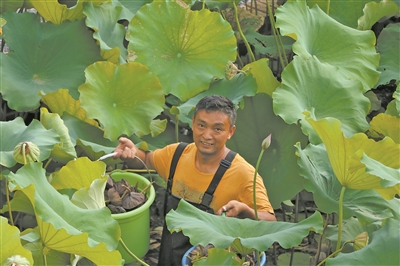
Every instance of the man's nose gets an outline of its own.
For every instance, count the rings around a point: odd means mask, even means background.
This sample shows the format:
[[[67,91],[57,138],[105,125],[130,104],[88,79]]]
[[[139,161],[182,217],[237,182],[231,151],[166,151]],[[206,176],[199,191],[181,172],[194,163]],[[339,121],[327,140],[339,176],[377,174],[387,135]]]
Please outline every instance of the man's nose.
[[[207,139],[213,138],[212,137],[212,129],[210,129],[206,128],[203,133],[203,137]]]

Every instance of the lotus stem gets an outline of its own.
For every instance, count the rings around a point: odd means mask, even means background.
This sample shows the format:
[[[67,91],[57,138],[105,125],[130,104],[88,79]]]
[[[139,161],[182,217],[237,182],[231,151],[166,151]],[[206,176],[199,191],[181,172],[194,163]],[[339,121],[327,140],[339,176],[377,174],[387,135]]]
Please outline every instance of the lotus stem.
[[[47,259],[46,254],[43,254],[43,257],[44,265],[47,266]]]
[[[176,114],[175,117],[175,136],[176,142],[179,142],[179,114]]]
[[[328,256],[317,265],[318,266],[323,265],[323,262],[324,264],[326,260],[330,258],[335,256],[336,255],[340,252],[341,252],[344,247],[346,244],[354,242],[353,240],[349,240],[345,242],[342,247],[338,249],[334,252]]]
[[[327,3],[327,15],[329,15],[330,7],[330,0],[328,0]]]
[[[11,225],[14,226],[14,224],[12,212],[10,200],[9,189],[8,182],[9,181],[5,180],[6,192],[7,202],[8,206],[8,210],[10,218]]]
[[[271,25],[271,29],[273,33],[276,46],[278,50],[278,53],[281,64],[283,68],[288,64],[288,60],[287,60],[285,51],[283,45],[281,37],[277,32],[276,28],[275,27],[275,23],[274,16],[270,7],[268,1],[266,1],[266,5],[268,13],[268,15]]]
[[[46,163],[44,167],[44,169],[47,169],[48,166],[52,160],[52,158],[49,158],[49,159]]]
[[[140,263],[145,266],[150,266],[135,255],[135,254],[131,252],[122,239],[120,239],[120,242],[123,247],[127,253],[128,253]]]
[[[321,251],[322,243],[323,238],[327,227],[329,222],[328,223],[329,218],[329,214],[328,215],[327,213],[326,218],[324,222],[324,225],[323,230],[319,238],[319,241],[316,254],[315,257],[315,261],[314,265],[317,265],[317,261],[318,262]]]
[[[256,181],[258,170],[261,160],[262,157],[264,152],[264,149],[262,149],[260,153],[257,161],[256,168],[254,173],[253,188],[253,200],[254,204],[255,220],[258,220],[258,216],[256,200]]]
[[[251,63],[252,62],[256,61],[254,55],[248,42],[245,36],[244,35],[240,25],[236,3],[233,0],[233,5],[235,14],[235,18],[239,33],[241,37],[244,42],[251,59]]]
[[[340,247],[341,239],[342,235],[343,219],[343,203],[344,193],[346,189],[346,187],[342,187],[339,200],[339,207],[338,220],[339,218],[338,225],[338,237],[337,242],[336,249],[337,251]]]
[[[154,183],[154,181],[151,181],[141,192],[142,194],[146,194],[145,193]]]

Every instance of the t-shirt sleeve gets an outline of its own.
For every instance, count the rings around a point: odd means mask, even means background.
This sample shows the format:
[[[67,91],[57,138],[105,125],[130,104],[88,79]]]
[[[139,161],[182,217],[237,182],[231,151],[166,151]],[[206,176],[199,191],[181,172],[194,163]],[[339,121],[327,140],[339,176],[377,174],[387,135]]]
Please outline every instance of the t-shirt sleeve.
[[[172,158],[176,149],[179,144],[180,143],[176,143],[168,145],[166,147],[159,149],[155,150],[153,154],[153,162],[155,169],[160,176],[165,180],[168,178],[171,164]]]

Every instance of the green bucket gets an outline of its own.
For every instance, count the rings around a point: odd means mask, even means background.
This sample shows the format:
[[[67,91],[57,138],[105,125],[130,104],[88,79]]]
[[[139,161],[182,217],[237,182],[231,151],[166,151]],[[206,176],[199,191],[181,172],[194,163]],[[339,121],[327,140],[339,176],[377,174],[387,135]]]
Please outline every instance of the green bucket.
[[[143,205],[138,208],[128,212],[119,214],[112,214],[112,217],[119,223],[121,230],[121,238],[130,251],[138,257],[141,258],[148,252],[150,240],[150,207],[155,199],[155,190],[153,186],[146,191],[147,200]],[[111,176],[116,182],[124,179],[132,186],[137,186],[139,190],[144,189],[150,182],[148,179],[138,174],[127,172],[114,172]],[[126,263],[130,263],[136,260],[124,250],[121,244],[118,244],[118,249]]]

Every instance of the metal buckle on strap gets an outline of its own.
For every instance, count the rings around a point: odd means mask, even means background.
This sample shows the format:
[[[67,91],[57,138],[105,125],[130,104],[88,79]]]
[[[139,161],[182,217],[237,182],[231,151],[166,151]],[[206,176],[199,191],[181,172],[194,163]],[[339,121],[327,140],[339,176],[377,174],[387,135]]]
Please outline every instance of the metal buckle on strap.
[[[229,168],[231,166],[231,162],[225,159],[223,159],[220,163],[220,165],[226,168]]]
[[[202,205],[204,205],[209,206],[213,198],[213,195],[207,194],[209,193],[204,193],[203,196],[202,201]]]

